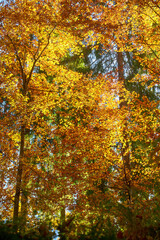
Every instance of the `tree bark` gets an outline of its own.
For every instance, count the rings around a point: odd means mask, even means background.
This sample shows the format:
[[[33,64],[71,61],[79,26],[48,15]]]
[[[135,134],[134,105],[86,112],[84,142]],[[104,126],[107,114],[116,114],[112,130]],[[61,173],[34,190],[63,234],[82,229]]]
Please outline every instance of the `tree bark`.
[[[124,169],[124,180],[127,188],[126,190],[128,194],[128,200],[131,207],[132,199],[132,194],[131,181],[130,177],[131,175],[130,160],[129,147],[129,143],[127,139],[128,120],[127,117],[126,119],[125,117],[124,122],[125,122],[123,128],[122,133],[123,131],[123,137],[125,141],[125,145],[122,144],[121,151],[122,158]],[[124,87],[124,67],[123,53],[121,52],[117,52],[118,71],[118,80]],[[120,98],[119,96],[120,102],[120,108],[122,111],[122,109],[127,107],[127,103],[124,97],[124,95],[123,91],[124,90],[120,91]]]
[[[24,155],[25,137],[25,125],[26,124],[22,123],[21,128],[21,133],[20,150],[18,166],[16,181],[16,190],[14,200],[14,204],[13,219],[13,223],[15,227],[15,230],[18,231],[19,223],[19,207],[21,191],[22,180],[23,166]],[[28,82],[26,76],[22,70],[22,82],[23,80],[22,92],[23,96],[26,96],[27,92]]]
[[[59,237],[60,235],[60,240],[66,240],[66,233],[65,229],[66,231],[65,227],[66,229],[65,222],[65,207],[62,207],[60,211],[60,224],[61,228],[60,226],[60,232]]]
[[[27,220],[28,206],[28,193],[27,189],[24,188],[21,192],[21,218],[20,231],[23,233],[25,233]]]
[[[23,166],[24,150],[25,133],[25,127],[23,124],[21,127],[21,136],[20,149],[20,153],[18,166],[16,182],[16,191],[14,201],[14,209],[13,218],[13,222],[15,226],[16,232],[18,229],[18,224],[19,210],[19,206],[21,190],[22,176]]]

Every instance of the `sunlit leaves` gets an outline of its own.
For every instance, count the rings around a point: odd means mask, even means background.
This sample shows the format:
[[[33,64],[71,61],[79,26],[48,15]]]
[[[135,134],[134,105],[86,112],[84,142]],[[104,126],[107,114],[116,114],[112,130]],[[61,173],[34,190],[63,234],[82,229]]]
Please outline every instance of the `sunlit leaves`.
[[[2,212],[3,218],[12,214],[13,210],[17,167],[21,158],[23,169],[21,191],[27,193],[28,209],[27,221],[31,223],[31,217],[37,222],[37,216],[53,215],[63,207],[70,209],[75,217],[74,227],[81,232],[85,223],[87,231],[94,223],[98,230],[102,223],[102,219],[108,223],[107,217],[121,225],[125,225],[127,221],[135,220],[135,214],[140,213],[149,214],[150,208],[150,199],[154,199],[153,210],[157,209],[159,198],[158,188],[159,184],[159,99],[158,95],[159,73],[159,8],[155,1],[105,1],[66,1],[19,1],[5,2],[1,7],[0,41],[1,45],[0,53],[2,62],[0,86],[1,95],[0,122],[2,128],[0,132],[0,155],[2,170]],[[94,51],[99,51],[101,45],[102,50],[112,55],[113,61],[102,67],[111,70],[111,64],[114,71],[105,74],[88,72],[90,68],[89,64],[84,61],[85,54],[90,54],[94,61]],[[124,51],[122,61],[128,61],[128,71],[133,73],[127,81],[123,62],[121,67],[117,67],[116,53]],[[120,72],[125,76],[118,79]],[[22,155],[22,142],[25,142]],[[75,234],[71,231],[71,237]],[[134,64],[136,69],[132,70]]]

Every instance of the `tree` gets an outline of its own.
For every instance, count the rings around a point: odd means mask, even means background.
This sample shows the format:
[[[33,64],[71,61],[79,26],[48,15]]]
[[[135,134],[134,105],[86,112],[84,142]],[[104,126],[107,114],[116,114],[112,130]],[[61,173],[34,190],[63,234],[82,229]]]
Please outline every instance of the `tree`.
[[[1,56],[3,63],[3,67],[1,72],[2,112],[1,110],[3,124],[6,128],[9,121],[10,127],[7,131],[12,140],[7,139],[13,143],[9,150],[5,147],[4,140],[5,130],[1,131],[2,137],[1,148],[4,155],[3,161],[5,161],[8,169],[12,166],[12,174],[3,179],[10,182],[12,188],[16,181],[13,211],[14,224],[17,224],[19,212],[20,195],[22,191],[22,200],[21,198],[23,220],[26,218],[26,204],[29,186],[33,180],[27,169],[30,166],[33,172],[35,167],[33,161],[37,152],[39,157],[45,158],[50,155],[49,150],[49,145],[44,137],[47,133],[44,131],[50,131],[50,134],[53,134],[54,123],[52,127],[48,119],[44,119],[55,106],[61,104],[64,92],[68,91],[65,96],[69,95],[69,85],[68,78],[73,78],[73,73],[58,65],[61,59],[66,53],[70,47],[74,48],[76,38],[66,31],[65,27],[61,27],[61,20],[57,20],[56,16],[61,9],[55,2],[53,9],[51,5],[47,5],[42,2],[37,3],[33,1],[24,3],[20,1],[2,3],[1,10]],[[50,84],[46,76],[37,70],[39,69],[47,73],[48,76],[53,76],[54,80]],[[81,76],[77,74],[73,80],[73,84],[80,79]],[[11,179],[14,174],[17,166],[17,176],[15,181]],[[15,124],[10,123],[12,118]],[[4,106],[9,110],[3,110]],[[36,167],[40,164],[36,162]],[[32,140],[33,144],[29,146]],[[46,145],[42,143],[44,140]],[[43,152],[46,148],[46,153]]]
[[[159,111],[157,107],[159,103],[158,90],[158,78],[159,64],[157,64],[159,60],[158,54],[159,50],[158,37],[159,28],[155,28],[155,23],[158,27],[159,17],[159,7],[156,1],[130,2],[118,1],[113,3],[111,1],[101,5],[101,1],[95,1],[90,3],[91,15],[87,12],[87,16],[84,14],[86,18],[90,19],[89,24],[93,34],[89,41],[96,41],[101,43],[102,47],[109,50],[118,47],[119,73],[119,79],[123,79],[118,86],[120,97],[119,119],[120,125],[119,137],[117,138],[122,151],[118,150],[119,158],[122,152],[122,158],[128,162],[127,175],[128,180],[126,181],[126,174],[124,168],[126,168],[123,163],[117,161],[118,174],[116,174],[117,181],[114,182],[114,188],[121,187],[115,194],[119,193],[120,200],[123,207],[128,208],[128,204],[125,203],[126,199],[130,201],[132,194],[132,207],[134,211],[131,218],[131,223],[138,211],[147,216],[150,210],[150,198],[156,196],[149,191],[155,191],[154,184],[157,183],[157,172],[159,172],[158,162],[154,161],[154,168],[150,161],[150,157],[154,151],[156,160],[159,158],[159,148],[157,144],[159,141],[159,130],[158,126],[159,122],[158,117]],[[129,54],[138,65],[133,73],[132,78],[128,81],[124,73],[124,61]],[[147,176],[148,171],[154,173],[155,178]],[[144,213],[144,206],[148,205],[148,210]],[[130,89],[127,85],[127,81],[130,83]],[[148,189],[147,182],[151,184]],[[153,145],[156,145],[155,152]],[[157,140],[153,143],[153,138]],[[154,136],[151,141],[151,135]],[[125,88],[130,91],[128,93]],[[130,211],[128,216],[130,219]],[[154,61],[155,66],[152,65]]]
[[[157,1],[108,1],[104,3],[98,0],[94,1],[58,1],[22,2],[17,0],[1,3],[1,56],[2,60],[1,79],[1,115],[0,120],[3,128],[0,132],[1,139],[2,185],[3,206],[2,211],[3,218],[8,214],[9,218],[13,211],[15,228],[20,228],[18,221],[21,213],[22,231],[25,231],[25,226],[31,216],[36,221],[38,215],[48,216],[62,209],[61,226],[66,223],[64,208],[69,209],[74,217],[64,237],[78,237],[77,233],[73,234],[72,226],[84,236],[83,230],[86,229],[88,236],[104,237],[105,228],[111,222],[125,229],[127,238],[132,233],[132,238],[136,239],[135,227],[137,223],[137,215],[144,219],[148,216],[156,222],[159,214],[150,215],[151,208],[156,212],[159,202],[158,182],[159,166],[159,99],[158,95],[159,63],[159,7]],[[100,225],[103,229],[103,235],[97,230]],[[104,52],[108,52],[107,62]],[[142,219],[141,227],[143,231],[144,224]],[[151,199],[155,203],[150,205]],[[11,188],[11,194],[7,191]]]

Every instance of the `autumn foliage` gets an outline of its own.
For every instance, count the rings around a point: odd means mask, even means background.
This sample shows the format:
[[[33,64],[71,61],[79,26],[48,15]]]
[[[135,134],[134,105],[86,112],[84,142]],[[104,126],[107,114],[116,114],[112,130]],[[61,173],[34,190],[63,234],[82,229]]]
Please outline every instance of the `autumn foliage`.
[[[160,31],[160,6],[159,1],[126,1],[122,0],[114,1],[89,0],[85,1],[53,0],[41,1],[29,0],[23,1],[19,0],[11,1],[1,1],[0,20],[0,53],[1,57],[0,80],[0,141],[1,183],[0,187],[1,201],[1,208],[0,212],[2,221],[10,220],[16,233],[27,236],[31,228],[38,232],[39,239],[44,234],[50,234],[52,230],[59,230],[60,239],[128,239],[132,240],[153,239],[159,239],[158,233],[160,213],[160,196],[159,191],[160,157],[159,87]]]

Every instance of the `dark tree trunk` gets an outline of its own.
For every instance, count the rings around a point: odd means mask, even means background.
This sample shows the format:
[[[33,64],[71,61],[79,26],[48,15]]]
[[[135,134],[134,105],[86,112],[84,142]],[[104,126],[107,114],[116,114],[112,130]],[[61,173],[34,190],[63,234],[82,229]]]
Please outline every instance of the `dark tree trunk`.
[[[19,161],[18,166],[16,182],[16,191],[14,201],[14,209],[13,218],[13,222],[15,226],[16,232],[18,229],[18,224],[19,210],[19,206],[21,190],[22,177],[23,165],[24,149],[24,145],[25,131],[25,127],[26,126],[22,125],[21,130],[21,135],[20,152]]]
[[[126,187],[126,191],[128,195],[128,199],[130,204],[132,203],[132,192],[130,174],[131,176],[130,162],[129,145],[127,133],[128,129],[128,120],[127,118],[123,120],[125,121],[123,128],[123,137],[125,141],[125,145],[122,144],[121,151],[122,158],[123,162],[124,170],[124,179]],[[123,53],[121,52],[117,52],[118,71],[118,80],[121,84],[123,88],[124,86],[124,79],[125,81],[124,74],[124,67]],[[120,107],[121,111],[122,109],[127,107],[127,104],[123,91],[124,90],[120,91]]]

